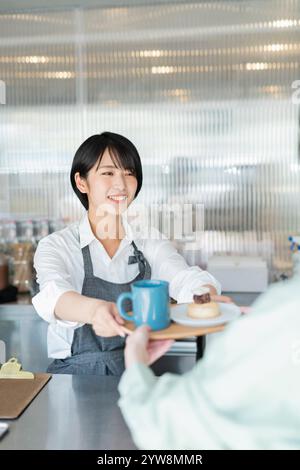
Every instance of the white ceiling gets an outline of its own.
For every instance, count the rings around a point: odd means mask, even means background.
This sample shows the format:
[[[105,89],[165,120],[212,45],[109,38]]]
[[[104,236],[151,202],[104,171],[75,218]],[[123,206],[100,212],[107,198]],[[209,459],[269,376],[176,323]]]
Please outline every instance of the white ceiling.
[[[16,11],[46,10],[67,9],[77,7],[83,8],[116,7],[120,7],[146,5],[156,5],[168,3],[184,3],[184,1],[176,0],[52,0],[49,3],[49,0],[0,0],[0,13]]]

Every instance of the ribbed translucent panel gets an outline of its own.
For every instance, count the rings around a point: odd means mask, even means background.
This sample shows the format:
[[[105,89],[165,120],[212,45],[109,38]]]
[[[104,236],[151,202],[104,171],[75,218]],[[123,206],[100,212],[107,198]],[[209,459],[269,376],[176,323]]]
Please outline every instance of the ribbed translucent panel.
[[[203,203],[205,208],[205,230],[202,249],[206,254],[221,253],[259,254],[265,258],[275,273],[287,270],[290,265],[287,236],[300,231],[299,93],[291,84],[300,77],[300,0],[249,1],[171,2],[155,6],[141,1],[141,5],[115,8],[50,12],[34,12],[0,15],[0,79],[6,84],[6,105],[0,105],[0,211],[3,217],[64,217],[68,222],[80,216],[82,210],[71,190],[69,179],[70,166],[77,147],[87,136],[107,130],[124,134],[136,144],[142,158],[145,180],[139,201],[147,204],[179,202]]]

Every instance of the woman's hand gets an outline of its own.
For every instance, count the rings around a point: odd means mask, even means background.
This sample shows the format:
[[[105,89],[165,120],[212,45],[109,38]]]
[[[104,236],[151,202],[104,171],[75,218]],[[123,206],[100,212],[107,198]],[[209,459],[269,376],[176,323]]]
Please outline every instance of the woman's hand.
[[[240,310],[242,314],[246,314],[251,312],[252,308],[248,306],[239,306]]]
[[[118,312],[116,304],[112,302],[100,301],[99,302],[91,315],[89,324],[91,324],[95,332],[99,336],[110,337],[118,335],[125,337],[125,332],[122,326],[125,322]]]
[[[230,303],[234,303],[232,299],[229,296],[217,295],[217,291],[216,290],[213,286],[209,285],[205,285],[206,288],[207,286],[210,290],[210,296],[212,301],[217,302]],[[245,306],[239,306],[240,311],[245,314],[251,312],[251,307]]]
[[[150,365],[162,356],[169,350],[174,341],[172,340],[149,340],[150,327],[144,325],[138,328],[127,337],[125,351],[125,364],[127,368],[135,363],[142,363],[146,365]]]
[[[232,303],[233,303],[232,299],[229,296],[217,295],[217,291],[215,287],[211,285],[208,284],[203,286],[203,287],[207,287],[209,288],[211,300],[215,302]]]
[[[219,295],[211,295],[211,300],[215,302],[229,303],[233,303],[233,301],[229,296]]]
[[[213,286],[207,285],[205,286],[210,288],[210,296],[212,301],[217,302],[230,303],[234,303],[232,299],[228,296],[218,295],[216,294],[216,290]],[[251,307],[245,306],[238,306],[242,314],[248,313],[252,311]]]

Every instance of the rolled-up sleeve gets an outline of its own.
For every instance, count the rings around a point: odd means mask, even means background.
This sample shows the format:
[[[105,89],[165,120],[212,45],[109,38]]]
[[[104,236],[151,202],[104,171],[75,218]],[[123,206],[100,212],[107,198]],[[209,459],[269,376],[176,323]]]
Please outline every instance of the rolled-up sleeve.
[[[140,449],[195,449],[199,447],[206,449],[217,449],[224,448],[224,442],[222,442],[222,432],[224,428],[229,432],[230,427],[227,422],[222,419],[206,397],[201,392],[201,380],[195,370],[184,375],[180,376],[174,374],[166,373],[161,377],[155,377],[152,371],[144,365],[136,363],[124,372],[119,385],[120,398],[118,402],[125,420],[131,431],[134,442]]]
[[[60,296],[66,292],[73,291],[77,292],[73,285],[70,273],[68,271],[59,248],[51,241],[50,236],[39,242],[34,258],[34,265],[37,275],[37,281],[39,285],[40,291],[37,295],[32,298],[32,303],[39,316],[49,323],[55,323],[68,328],[75,328],[82,325],[80,323],[61,320],[55,316],[55,306]]]
[[[169,286],[170,296],[175,299],[179,303],[192,302],[193,298],[193,289],[207,284],[215,287],[218,294],[221,294],[221,284],[210,274],[197,266],[189,266],[181,255],[177,251],[169,240],[158,240],[153,248],[152,255],[152,277],[165,280],[169,282]]]

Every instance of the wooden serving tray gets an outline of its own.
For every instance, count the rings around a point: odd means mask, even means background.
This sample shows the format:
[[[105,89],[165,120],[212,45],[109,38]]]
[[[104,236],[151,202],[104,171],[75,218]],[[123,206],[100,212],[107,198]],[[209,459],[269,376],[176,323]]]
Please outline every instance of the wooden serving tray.
[[[208,327],[198,327],[182,325],[176,323],[171,320],[170,324],[167,328],[160,330],[150,332],[150,339],[156,340],[171,339],[183,339],[189,337],[197,336],[201,336],[221,331],[224,329],[225,325],[220,325]],[[124,327],[131,331],[135,331],[136,327],[134,323],[129,321],[125,321]],[[174,308],[174,304],[170,304],[170,309]],[[128,312],[128,315],[132,315],[132,312]]]
[[[150,339],[156,340],[171,339],[181,339],[194,336],[201,336],[221,331],[224,329],[224,325],[220,325],[212,327],[194,327],[181,325],[172,321],[168,328],[162,330],[154,331],[150,331]],[[126,321],[124,326],[131,331],[135,331],[136,327],[133,322]]]

